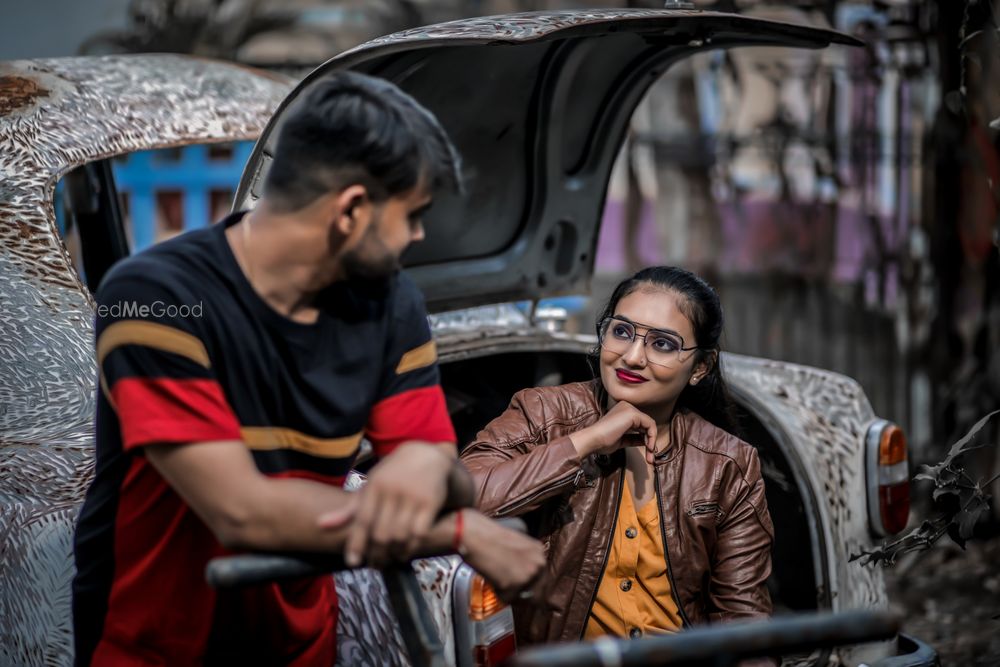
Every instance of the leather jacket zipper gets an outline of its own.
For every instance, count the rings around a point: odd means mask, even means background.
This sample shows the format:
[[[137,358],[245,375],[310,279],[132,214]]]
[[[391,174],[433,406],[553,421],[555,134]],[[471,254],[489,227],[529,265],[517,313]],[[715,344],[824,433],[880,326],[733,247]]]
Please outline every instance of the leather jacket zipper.
[[[518,503],[510,506],[498,513],[503,516],[509,516],[521,508],[529,504],[545,493],[552,493],[552,486],[549,485],[524,498]],[[583,469],[580,469],[564,480],[558,480],[552,484],[557,488],[566,482],[570,482],[571,485],[576,486],[584,473]]]
[[[665,528],[665,519],[662,502],[659,475],[654,471],[654,479],[655,489],[660,517],[660,527],[661,537],[667,570],[667,575],[671,588],[671,592],[677,604],[680,615],[684,626],[689,627],[692,625],[684,609],[683,604],[679,597],[672,570]]]
[[[583,624],[583,628],[580,634],[580,641],[584,638],[589,620],[589,615],[597,596],[601,582],[604,576],[615,536],[622,494],[625,486],[625,468],[623,467],[621,472],[619,485],[611,527],[611,532],[602,562],[599,576],[593,590],[590,602],[587,608],[587,621]]]

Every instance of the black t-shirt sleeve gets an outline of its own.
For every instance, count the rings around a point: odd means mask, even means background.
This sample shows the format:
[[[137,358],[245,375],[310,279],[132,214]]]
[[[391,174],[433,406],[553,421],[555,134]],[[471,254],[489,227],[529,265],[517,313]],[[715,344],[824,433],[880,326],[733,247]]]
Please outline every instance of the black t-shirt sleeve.
[[[127,450],[155,443],[183,443],[240,439],[239,421],[228,402],[213,370],[204,330],[205,304],[181,286],[150,274],[149,267],[125,267],[111,273],[98,290],[95,335],[101,390],[116,413],[120,424],[123,448]]]
[[[436,346],[431,334],[423,298],[417,287],[406,276],[401,276],[393,302],[392,325],[390,329],[386,362],[382,372],[379,397],[371,412],[366,429],[366,434],[379,456],[385,456],[405,440],[454,443],[456,438],[440,384]]]

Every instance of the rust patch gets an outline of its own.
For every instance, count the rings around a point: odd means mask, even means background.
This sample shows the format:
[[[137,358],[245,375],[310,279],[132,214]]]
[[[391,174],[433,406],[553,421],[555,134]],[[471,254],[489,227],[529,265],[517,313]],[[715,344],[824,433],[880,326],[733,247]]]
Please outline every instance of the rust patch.
[[[0,77],[0,116],[8,114],[16,110],[26,107],[39,97],[43,97],[49,95],[49,90],[41,86],[34,80],[22,77],[9,75]]]

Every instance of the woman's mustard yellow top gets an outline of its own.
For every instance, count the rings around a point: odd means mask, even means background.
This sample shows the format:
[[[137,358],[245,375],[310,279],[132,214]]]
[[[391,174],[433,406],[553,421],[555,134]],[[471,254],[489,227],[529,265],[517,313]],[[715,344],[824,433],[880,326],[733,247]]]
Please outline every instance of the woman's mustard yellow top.
[[[672,593],[666,567],[657,501],[653,498],[637,511],[634,506],[632,493],[626,481],[622,494],[609,557],[590,614],[584,637],[590,639],[605,635],[636,638],[646,634],[660,634],[680,629],[682,621]]]

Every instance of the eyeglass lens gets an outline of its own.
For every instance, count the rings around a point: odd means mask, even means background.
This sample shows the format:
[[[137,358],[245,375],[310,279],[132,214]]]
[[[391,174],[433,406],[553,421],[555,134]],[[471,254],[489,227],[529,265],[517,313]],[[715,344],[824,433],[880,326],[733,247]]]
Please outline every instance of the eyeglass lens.
[[[604,348],[618,354],[626,353],[637,336],[644,338],[645,344],[645,353],[648,361],[660,365],[675,365],[678,361],[683,342],[677,335],[654,329],[648,329],[644,335],[637,334],[635,326],[629,322],[615,318],[609,318],[602,329],[601,343]]]

